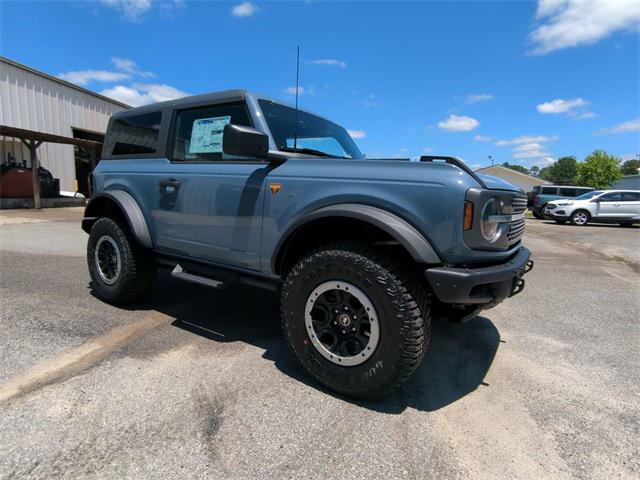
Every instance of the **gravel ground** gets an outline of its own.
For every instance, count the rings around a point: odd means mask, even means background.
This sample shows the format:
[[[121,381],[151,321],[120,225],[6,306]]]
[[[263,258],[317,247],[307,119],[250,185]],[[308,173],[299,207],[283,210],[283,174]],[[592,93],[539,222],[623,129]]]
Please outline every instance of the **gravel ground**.
[[[244,287],[217,292],[161,276],[153,299],[125,309],[105,305],[90,294],[84,256],[86,236],[79,228],[80,209],[55,210],[0,212],[0,478],[69,478],[422,478],[637,478],[640,474],[638,443],[640,421],[638,344],[640,300],[640,230],[605,226],[578,228],[531,220],[525,241],[537,260],[524,292],[465,325],[435,323],[431,346],[423,364],[402,389],[384,402],[353,402],[330,394],[307,378],[286,350],[279,331],[278,300],[274,294]]]

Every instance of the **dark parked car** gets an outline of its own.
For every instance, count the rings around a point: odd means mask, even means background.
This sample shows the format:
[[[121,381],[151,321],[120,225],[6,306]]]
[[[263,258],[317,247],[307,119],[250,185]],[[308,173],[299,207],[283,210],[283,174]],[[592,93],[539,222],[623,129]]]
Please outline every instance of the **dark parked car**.
[[[541,219],[544,218],[544,213],[547,203],[553,200],[568,198],[574,198],[588,192],[594,191],[590,187],[545,185],[546,186],[535,186],[532,191],[527,194],[528,198],[527,206],[531,211],[535,218]]]

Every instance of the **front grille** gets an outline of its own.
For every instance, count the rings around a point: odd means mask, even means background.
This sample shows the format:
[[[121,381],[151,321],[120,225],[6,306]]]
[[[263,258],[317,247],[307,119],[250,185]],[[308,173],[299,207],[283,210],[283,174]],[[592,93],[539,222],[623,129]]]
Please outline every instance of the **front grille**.
[[[514,220],[510,223],[507,237],[507,241],[510,246],[518,242],[524,234],[525,226],[525,219]],[[527,205],[527,199],[526,195],[519,193],[513,194],[512,203],[512,214],[519,214],[525,212]]]
[[[512,202],[512,213],[517,214],[521,213],[525,211],[527,207],[527,199],[526,195],[520,193],[516,193],[513,197]]]

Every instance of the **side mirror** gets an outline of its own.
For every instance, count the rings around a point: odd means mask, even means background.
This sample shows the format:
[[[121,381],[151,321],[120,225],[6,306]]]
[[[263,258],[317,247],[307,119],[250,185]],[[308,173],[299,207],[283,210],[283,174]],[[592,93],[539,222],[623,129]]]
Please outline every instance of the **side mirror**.
[[[269,141],[267,135],[251,127],[243,126],[232,124],[228,124],[224,126],[223,137],[223,151],[225,154],[237,156],[259,158],[266,158],[269,150]]]

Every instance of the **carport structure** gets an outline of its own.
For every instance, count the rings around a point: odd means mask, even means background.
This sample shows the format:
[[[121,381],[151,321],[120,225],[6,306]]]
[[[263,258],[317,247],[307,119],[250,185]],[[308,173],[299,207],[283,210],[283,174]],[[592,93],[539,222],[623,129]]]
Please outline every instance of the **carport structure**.
[[[96,141],[85,139],[74,138],[12,127],[3,125],[0,125],[0,136],[19,139],[28,149],[30,153],[30,160],[32,172],[32,180],[34,208],[39,209],[42,207],[40,192],[40,184],[38,171],[39,165],[37,154],[38,148],[45,142],[70,145],[74,145],[80,148],[89,156],[91,165],[91,171],[95,167],[101,151],[102,144]]]

